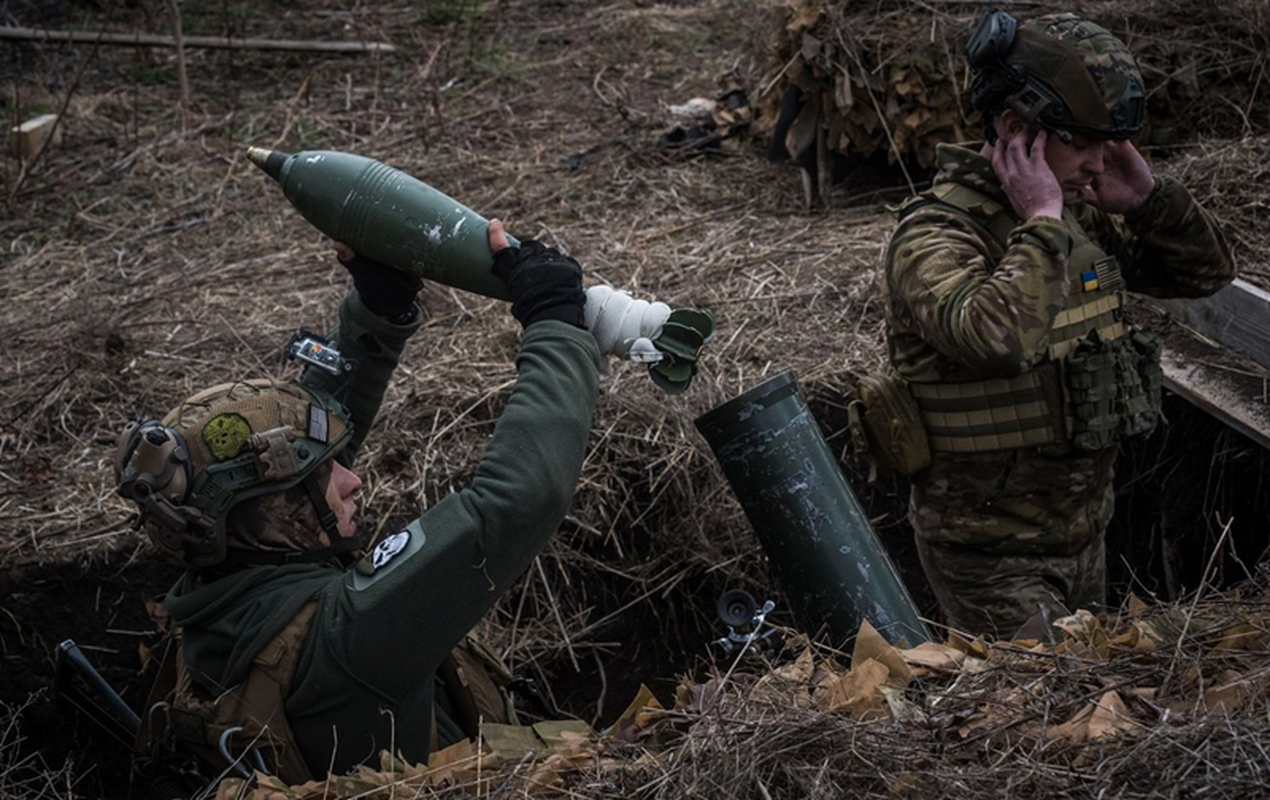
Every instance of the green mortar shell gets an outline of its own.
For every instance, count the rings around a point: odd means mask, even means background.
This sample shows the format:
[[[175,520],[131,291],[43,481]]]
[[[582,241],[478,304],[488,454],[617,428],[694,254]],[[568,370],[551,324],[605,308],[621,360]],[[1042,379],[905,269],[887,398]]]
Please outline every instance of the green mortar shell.
[[[832,645],[844,646],[856,635],[863,616],[892,643],[904,640],[911,646],[931,639],[928,630],[840,468],[802,394],[792,371],[785,371],[701,416],[694,422],[711,447],[759,539],[800,625],[811,634],[826,627]]]
[[[429,280],[498,299],[510,300],[508,286],[491,272],[492,256],[488,242],[488,220],[459,202],[414,177],[371,158],[333,151],[307,151],[291,154],[252,147],[248,157],[278,181],[285,196],[307,221],[331,239],[343,242],[360,255]],[[509,236],[512,246],[520,244]]]

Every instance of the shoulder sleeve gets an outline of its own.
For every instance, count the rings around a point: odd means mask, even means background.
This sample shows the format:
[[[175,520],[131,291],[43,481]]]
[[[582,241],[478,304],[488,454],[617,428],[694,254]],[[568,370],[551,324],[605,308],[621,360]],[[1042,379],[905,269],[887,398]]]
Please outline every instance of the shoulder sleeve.
[[[389,696],[397,696],[415,683],[420,670],[432,669],[525,570],[559,526],[572,499],[584,459],[598,385],[598,349],[591,333],[561,322],[542,321],[527,328],[517,360],[518,377],[471,485],[431,508],[381,551],[380,547],[348,575],[332,604],[332,613],[351,621],[340,658],[359,678]]]
[[[1013,375],[1025,370],[1044,356],[1052,324],[1065,299],[1071,238],[1060,220],[1038,217],[1012,229],[1003,251],[980,226],[955,209],[927,205],[903,221],[893,236],[885,259],[888,290],[893,301],[905,305],[923,338],[945,357],[974,369]]]
[[[1234,279],[1236,271],[1228,245],[1215,218],[1201,207],[1188,190],[1177,180],[1168,176],[1157,178],[1156,187],[1142,209],[1125,216],[1107,214],[1086,204],[1079,210],[1078,219],[1106,251],[1117,255],[1128,288],[1132,291],[1159,297],[1198,297],[1212,294]]]
[[[357,292],[353,290],[342,301],[339,311],[339,326],[330,335],[340,352],[355,364],[347,400],[353,423],[353,435],[349,445],[340,453],[339,460],[347,466],[353,462],[377,415],[390,381],[407,341],[422,326],[422,316],[417,313],[414,321],[403,325],[393,323],[375,314],[366,308]],[[344,378],[309,367],[300,381],[306,385],[334,394],[342,387]]]

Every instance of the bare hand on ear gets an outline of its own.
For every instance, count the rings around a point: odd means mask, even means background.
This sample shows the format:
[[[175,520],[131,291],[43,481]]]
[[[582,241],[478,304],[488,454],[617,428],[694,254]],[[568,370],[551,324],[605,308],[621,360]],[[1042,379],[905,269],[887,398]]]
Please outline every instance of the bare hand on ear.
[[[1040,216],[1060,218],[1064,207],[1062,187],[1045,160],[1046,131],[1042,130],[1036,133],[1029,148],[1026,143],[1028,131],[1018,131],[1007,137],[999,137],[993,149],[991,163],[1016,213],[1025,221]]]
[[[1151,168],[1132,143],[1125,141],[1110,141],[1105,144],[1104,155],[1105,170],[1102,174],[1095,176],[1090,185],[1083,190],[1082,196],[1085,201],[1105,212],[1123,214],[1141,208],[1154,190],[1155,182]]]

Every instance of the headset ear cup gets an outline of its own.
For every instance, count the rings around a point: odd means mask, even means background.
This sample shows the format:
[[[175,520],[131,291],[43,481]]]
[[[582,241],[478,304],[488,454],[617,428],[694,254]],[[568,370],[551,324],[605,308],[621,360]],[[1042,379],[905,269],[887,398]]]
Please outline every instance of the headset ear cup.
[[[979,71],[989,69],[1001,63],[1013,47],[1017,30],[1017,20],[1006,12],[995,9],[982,16],[967,42],[966,49],[967,60],[972,69]]]

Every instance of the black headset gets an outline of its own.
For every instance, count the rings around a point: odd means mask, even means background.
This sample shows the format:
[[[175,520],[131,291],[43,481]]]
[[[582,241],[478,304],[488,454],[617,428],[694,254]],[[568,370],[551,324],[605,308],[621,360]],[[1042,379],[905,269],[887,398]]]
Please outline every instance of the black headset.
[[[1039,126],[1059,137],[1066,145],[1072,142],[1072,130],[1081,128],[1064,100],[1047,81],[1029,74],[1023,65],[1007,63],[1005,59],[1014,47],[1018,32],[1018,22],[1012,15],[994,8],[981,18],[966,45],[967,60],[975,75],[971,99],[974,107],[985,110],[993,97],[1004,97],[1006,106],[1028,122]],[[1140,128],[1145,110],[1144,94],[1140,83],[1135,80],[1130,82],[1123,96],[1109,112],[1113,126],[1112,130],[1102,134],[1116,138],[1127,137]],[[985,133],[990,144],[995,140],[995,128],[985,118]]]
[[[1065,105],[1061,99],[1038,81],[1029,81],[1027,71],[1023,65],[1006,63],[1005,59],[1014,46],[1018,28],[1017,19],[1003,11],[994,8],[981,18],[966,45],[967,61],[976,75],[972,87],[972,106],[985,110],[991,98],[1004,95],[1008,107],[1030,123],[1038,125],[1055,134],[1066,144],[1072,141],[1072,134],[1061,125]],[[990,120],[985,119],[985,135],[989,143],[994,143],[996,136],[995,128]]]

